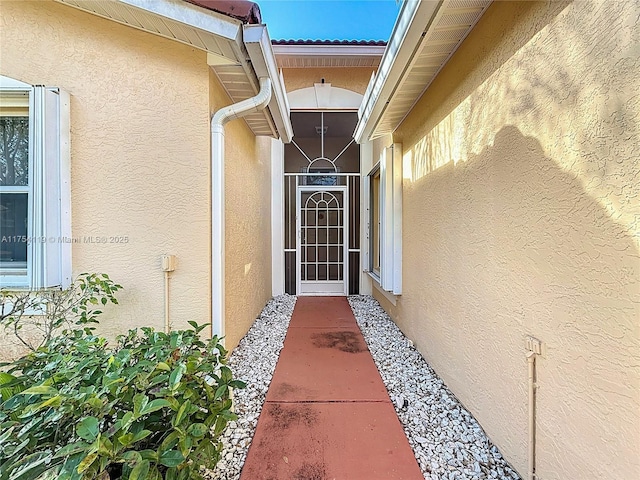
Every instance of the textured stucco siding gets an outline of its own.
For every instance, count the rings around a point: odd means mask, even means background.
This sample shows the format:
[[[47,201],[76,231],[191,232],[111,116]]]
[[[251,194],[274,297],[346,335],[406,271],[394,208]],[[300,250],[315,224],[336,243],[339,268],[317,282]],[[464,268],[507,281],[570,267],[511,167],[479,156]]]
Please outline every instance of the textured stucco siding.
[[[403,143],[403,292],[395,307],[378,294],[379,299],[457,396],[471,410],[508,459],[524,475],[527,467],[527,372],[525,337],[532,334],[543,342],[543,355],[538,359],[537,452],[539,480],[636,479],[640,468],[640,165],[638,158],[640,110],[640,5],[636,2],[495,2],[394,135],[394,140]]]
[[[226,248],[225,265],[225,335],[227,348],[234,348],[247,331],[271,295],[271,240],[270,137],[255,137],[243,120],[239,119],[227,123],[225,127],[225,241]],[[210,91],[211,113],[232,103],[216,76],[211,72]]]
[[[99,332],[112,336],[137,326],[148,325],[163,329],[164,308],[164,280],[160,262],[163,254],[177,255],[177,269],[171,276],[171,317],[174,328],[184,327],[189,319],[204,323],[210,320],[209,253],[210,249],[209,166],[209,69],[203,52],[52,2],[1,1],[0,73],[28,83],[61,87],[71,95],[72,235],[80,239],[86,236],[127,236],[128,243],[91,244],[82,242],[73,244],[73,272],[106,272],[125,289],[119,294],[120,306],[109,308],[103,317]]]

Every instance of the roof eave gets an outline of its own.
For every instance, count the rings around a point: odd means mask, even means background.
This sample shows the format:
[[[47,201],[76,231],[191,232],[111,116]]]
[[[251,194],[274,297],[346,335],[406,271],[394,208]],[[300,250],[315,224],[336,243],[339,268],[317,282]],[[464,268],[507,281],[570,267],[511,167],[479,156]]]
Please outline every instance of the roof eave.
[[[385,48],[385,45],[360,44],[362,45],[329,43],[281,44],[275,43],[273,47],[278,67],[287,69],[294,68],[326,68],[330,67],[351,68],[361,67],[366,68],[377,68]]]
[[[120,2],[179,22],[183,24],[213,33],[218,36],[233,40],[237,38],[239,26],[242,25],[242,21],[236,18],[211,10],[206,10],[202,7],[180,0],[117,0]]]
[[[466,4],[461,4],[452,0],[422,1],[412,0],[404,3],[393,31],[391,39],[383,57],[379,71],[369,84],[359,113],[360,117],[356,130],[355,138],[360,143],[394,132],[413,108],[474,27],[493,0],[479,0]]]
[[[275,98],[268,108],[250,117],[245,117],[245,121],[256,135],[280,136],[285,141],[290,141],[292,133],[285,96],[282,92],[283,84],[275,66],[263,67],[263,72],[257,72],[243,39],[243,21],[181,0],[118,0],[105,2],[78,0],[55,0],[61,3],[142,31],[173,40],[207,52],[207,62],[214,71],[228,67],[238,70],[228,84],[222,83],[227,92],[237,87],[239,80],[245,87],[243,93],[247,96],[230,95],[235,103],[256,94],[259,90],[258,77],[266,74],[271,78],[275,91]],[[263,45],[263,64],[276,64],[267,33],[264,25],[249,25],[265,31],[266,39],[259,42]]]
[[[240,61],[231,45],[241,39],[241,21],[216,12],[204,9],[181,0],[118,0],[106,2],[75,0],[55,0],[60,3],[115,22],[200,49],[215,55],[220,63],[236,63]],[[174,28],[177,23],[181,28]]]
[[[354,137],[358,143],[370,140],[374,129],[383,113],[414,53],[418,47],[425,33],[442,4],[442,1],[432,1],[406,0],[402,5],[399,15],[384,53],[377,73],[371,80],[367,88],[359,113],[359,119],[355,132]]]
[[[258,25],[248,24],[243,26],[243,40],[254,70],[258,78],[267,76],[272,79],[273,90],[272,97],[268,107],[275,123],[280,137],[284,143],[289,143],[293,137],[293,131],[289,114],[289,106],[286,94],[283,87],[284,85],[280,77],[270,39],[265,25]]]
[[[386,47],[383,45],[294,45],[285,45],[275,44],[273,50],[276,55],[281,55],[307,57],[330,56],[334,57],[349,56],[372,57],[377,57],[382,56]]]

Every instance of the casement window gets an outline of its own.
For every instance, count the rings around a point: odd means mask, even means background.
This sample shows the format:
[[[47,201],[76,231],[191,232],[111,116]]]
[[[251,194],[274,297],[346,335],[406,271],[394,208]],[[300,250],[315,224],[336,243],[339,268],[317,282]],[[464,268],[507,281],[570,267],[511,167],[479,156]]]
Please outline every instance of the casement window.
[[[69,95],[59,89],[41,86],[32,86],[0,75],[0,288],[28,288],[33,290],[52,287],[65,287],[70,283],[71,269],[70,191],[69,128]]]
[[[383,150],[379,161],[369,173],[367,179],[369,202],[369,220],[368,224],[369,254],[369,262],[368,269],[370,274],[380,285],[383,290],[399,295],[402,291],[402,165],[401,144],[395,144]]]

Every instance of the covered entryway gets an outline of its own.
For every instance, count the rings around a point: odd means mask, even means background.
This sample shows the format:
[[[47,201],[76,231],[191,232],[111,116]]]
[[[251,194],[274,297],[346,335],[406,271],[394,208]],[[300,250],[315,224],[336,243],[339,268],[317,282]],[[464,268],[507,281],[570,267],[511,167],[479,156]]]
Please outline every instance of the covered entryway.
[[[360,239],[360,149],[353,139],[353,133],[357,120],[357,112],[316,111],[292,112],[291,117],[294,133],[294,140],[284,148],[285,172],[285,196],[285,289],[287,293],[298,295],[346,295],[359,293]]]

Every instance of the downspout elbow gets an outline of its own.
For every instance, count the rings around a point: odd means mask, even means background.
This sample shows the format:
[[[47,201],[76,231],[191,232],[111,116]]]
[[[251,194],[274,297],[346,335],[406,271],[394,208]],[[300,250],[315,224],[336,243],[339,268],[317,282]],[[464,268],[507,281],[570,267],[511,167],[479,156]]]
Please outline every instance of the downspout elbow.
[[[264,109],[270,102],[272,94],[272,86],[270,77],[260,77],[260,91],[255,96],[231,105],[221,108],[213,114],[211,121],[212,134],[215,128],[216,131],[220,131],[219,128],[224,126],[227,122]]]

